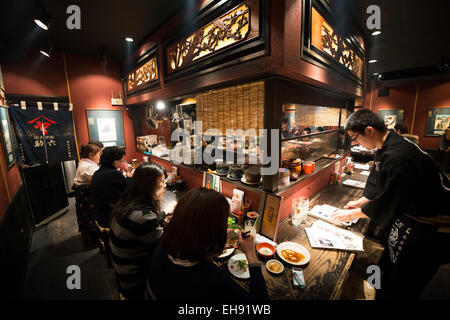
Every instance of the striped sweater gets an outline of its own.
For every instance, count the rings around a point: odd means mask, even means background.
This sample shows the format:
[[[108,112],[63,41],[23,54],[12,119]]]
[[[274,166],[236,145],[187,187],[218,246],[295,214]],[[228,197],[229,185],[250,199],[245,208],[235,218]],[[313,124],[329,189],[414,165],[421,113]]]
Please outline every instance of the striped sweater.
[[[144,298],[144,286],[146,279],[148,267],[150,260],[157,243],[163,234],[162,220],[153,212],[147,208],[143,208],[131,212],[126,218],[119,222],[114,217],[111,224],[111,234],[110,241],[113,265],[118,282],[119,290],[127,299]]]

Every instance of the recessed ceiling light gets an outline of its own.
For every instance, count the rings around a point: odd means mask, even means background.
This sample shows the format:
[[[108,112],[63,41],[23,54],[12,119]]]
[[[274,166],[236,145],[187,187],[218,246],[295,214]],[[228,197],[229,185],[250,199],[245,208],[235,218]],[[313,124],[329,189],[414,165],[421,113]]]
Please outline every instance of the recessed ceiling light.
[[[49,53],[46,52],[42,50],[40,50],[40,53],[46,56],[46,57],[50,57]]]
[[[133,38],[129,37],[127,37],[126,36],[125,41],[129,42],[133,42],[134,41]]]
[[[50,14],[42,5],[38,5],[39,9],[40,7],[40,12],[36,18],[34,20],[35,23],[41,28],[45,30],[48,30],[50,26],[51,19],[51,15]]]
[[[45,56],[48,57],[50,57],[51,53],[53,49],[54,48],[48,45],[44,45],[46,46],[41,47],[40,53]]]
[[[34,19],[34,22],[40,27],[45,30],[48,30],[48,26],[40,20],[38,19]]]
[[[375,31],[372,33],[372,36],[375,36],[381,34],[381,31],[379,30]]]
[[[369,63],[375,63],[378,61],[375,59],[371,60],[369,60]]]

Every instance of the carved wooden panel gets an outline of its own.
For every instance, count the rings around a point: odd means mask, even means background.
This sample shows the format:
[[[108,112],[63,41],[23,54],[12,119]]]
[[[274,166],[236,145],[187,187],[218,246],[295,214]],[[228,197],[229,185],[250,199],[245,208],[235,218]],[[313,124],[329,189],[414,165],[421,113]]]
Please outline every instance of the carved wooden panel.
[[[230,11],[189,36],[180,41],[175,43],[167,48],[167,72],[171,73],[190,64],[196,60],[211,54],[229,46],[245,40],[250,31],[250,8],[247,4],[243,4]]]
[[[363,61],[350,46],[344,38],[336,33],[333,29],[314,7],[312,10],[311,41],[313,46],[332,57],[336,61],[343,65],[360,79],[362,79],[363,65]]]
[[[134,90],[150,82],[158,79],[158,73],[157,60],[155,56],[143,65],[128,74],[127,83],[128,91]]]

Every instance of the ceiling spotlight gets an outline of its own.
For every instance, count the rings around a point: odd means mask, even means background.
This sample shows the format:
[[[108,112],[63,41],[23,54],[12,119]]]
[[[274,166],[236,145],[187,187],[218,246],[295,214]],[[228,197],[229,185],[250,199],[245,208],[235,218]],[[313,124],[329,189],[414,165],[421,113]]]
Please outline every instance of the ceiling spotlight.
[[[378,61],[375,59],[371,60],[369,60],[370,65],[371,63],[375,63]]]
[[[381,34],[381,31],[379,30],[375,31],[372,33],[372,36],[375,36]]]
[[[163,110],[165,108],[165,104],[161,101],[159,101],[158,103],[157,101],[156,108],[159,110]]]
[[[35,23],[41,28],[45,30],[48,30],[50,26],[51,19],[51,15],[48,12],[43,6],[39,5],[41,12],[34,20]]]
[[[40,53],[47,57],[50,57],[51,53],[53,48],[51,47],[45,47],[47,48],[43,48],[41,51],[40,49]]]
[[[125,41],[129,42],[133,42],[134,41],[133,38],[129,37],[127,37],[126,36]]]

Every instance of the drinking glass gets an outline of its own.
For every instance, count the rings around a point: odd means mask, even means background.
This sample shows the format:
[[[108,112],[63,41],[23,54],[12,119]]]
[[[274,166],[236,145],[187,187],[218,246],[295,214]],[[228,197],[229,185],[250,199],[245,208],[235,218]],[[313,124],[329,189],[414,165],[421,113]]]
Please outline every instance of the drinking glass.
[[[256,236],[256,220],[252,220],[250,219],[245,221],[244,226],[245,231],[250,231],[250,234],[253,235],[254,239]]]
[[[292,211],[291,213],[292,223],[294,226],[298,226],[306,222],[306,220],[309,208],[309,199],[305,197],[300,197],[298,198],[294,198],[292,201]]]
[[[298,198],[300,210],[300,223],[303,224],[306,222],[307,217],[309,210],[309,199],[303,196]]]

